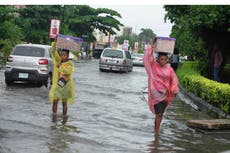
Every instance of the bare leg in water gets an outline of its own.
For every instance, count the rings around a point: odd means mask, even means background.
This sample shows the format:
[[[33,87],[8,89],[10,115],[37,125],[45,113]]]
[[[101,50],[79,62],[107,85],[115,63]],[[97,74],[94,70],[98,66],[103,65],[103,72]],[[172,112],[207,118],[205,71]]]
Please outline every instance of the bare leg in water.
[[[57,124],[57,112],[58,104],[58,100],[54,100],[53,103],[52,109],[53,113],[52,121],[53,123]]]
[[[68,117],[67,116],[67,102],[63,101],[62,103],[63,107],[63,119],[62,124],[64,125],[67,121]]]
[[[155,134],[158,135],[159,133],[161,123],[163,115],[164,114],[156,114],[155,119]]]
[[[67,102],[63,101],[62,103],[63,107],[63,116],[66,116],[67,114]]]
[[[53,114],[57,114],[58,104],[58,100],[54,100],[52,109],[53,113]],[[67,112],[67,104],[64,100],[62,103],[63,107],[63,116],[66,116]]]
[[[54,100],[52,109],[53,113],[53,122],[56,122],[57,118],[57,114],[58,104],[58,100]],[[61,123],[65,124],[67,120],[67,104],[66,100],[63,100],[62,104],[63,106],[63,122]]]
[[[54,115],[55,114],[57,113],[58,104],[58,100],[54,100],[52,110]]]

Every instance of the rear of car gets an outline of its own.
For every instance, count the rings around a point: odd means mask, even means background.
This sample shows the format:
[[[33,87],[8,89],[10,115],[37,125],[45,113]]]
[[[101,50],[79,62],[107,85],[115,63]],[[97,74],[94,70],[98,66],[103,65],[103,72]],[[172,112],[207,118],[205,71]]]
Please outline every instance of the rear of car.
[[[144,66],[143,62],[143,58],[144,54],[136,53],[132,53],[131,55],[132,57],[134,67],[135,66]]]
[[[11,84],[15,81],[26,81],[39,84],[39,85],[43,85],[48,86],[51,84],[51,78],[52,74],[53,66],[51,55],[51,46],[46,45],[34,44],[21,44],[15,46],[7,60],[5,74],[5,81],[7,85]]]
[[[117,49],[107,48],[105,49],[104,49],[100,57],[99,63],[99,67],[100,71],[108,70],[109,71],[129,72],[131,72],[133,68],[133,62],[132,64],[131,54],[127,51]]]

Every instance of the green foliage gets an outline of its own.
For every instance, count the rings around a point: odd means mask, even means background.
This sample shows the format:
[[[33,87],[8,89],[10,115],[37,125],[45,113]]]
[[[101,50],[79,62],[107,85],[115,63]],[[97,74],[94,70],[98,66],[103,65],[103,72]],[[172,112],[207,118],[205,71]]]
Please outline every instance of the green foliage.
[[[152,30],[153,29],[147,29],[149,28],[145,29],[143,28],[142,27],[141,32],[138,36],[140,41],[145,43],[146,44],[151,44],[153,39],[156,35]]]
[[[104,8],[94,9],[87,5],[63,5],[65,6],[57,5],[32,5],[18,10],[19,14],[20,12],[20,17],[17,21],[23,31],[23,33],[25,36],[25,41],[35,43],[48,43],[49,41],[48,37],[50,25],[50,19],[59,19],[61,22],[60,29],[60,33],[67,35],[71,35],[77,37],[82,37],[82,35],[87,35],[87,38],[83,38],[87,41],[95,41],[93,34],[94,29],[98,29],[106,34],[110,33],[111,34],[115,34],[115,30],[119,30],[119,26],[123,25],[115,17],[121,17],[119,13],[113,10]]]
[[[5,40],[1,39],[0,38],[0,43],[2,47],[1,50],[2,54],[3,52],[4,57],[3,58],[3,62],[5,63],[12,49],[15,45],[16,44],[20,42],[19,40],[17,41],[13,41],[9,39],[3,39]]]
[[[129,39],[128,36],[122,36],[124,35],[117,37],[117,41],[119,44],[123,44],[124,42],[124,40],[128,40]]]
[[[142,31],[139,35],[133,34],[132,34],[129,36],[123,36],[123,35],[118,37],[117,40],[117,41],[119,44],[123,44],[124,40],[129,40],[130,47],[134,48],[135,41],[136,43],[137,41],[139,45],[139,49],[140,49],[144,47],[141,45],[146,44],[150,44],[152,43],[152,39],[157,35],[150,29],[146,29],[142,28],[141,31]],[[143,52],[142,50],[141,52]]]
[[[0,24],[1,22],[0,29],[0,51],[3,53],[4,57],[3,61],[6,62],[6,60],[8,56],[9,55],[11,50],[16,43],[20,41],[21,36],[22,36],[20,28],[15,24],[15,20],[17,19],[17,16],[12,7],[13,6],[0,6]]]
[[[230,112],[230,85],[228,84],[219,83],[215,81],[210,80],[200,75],[201,74],[197,71],[197,67],[198,63],[196,62],[184,62],[182,66],[177,70],[177,73],[180,83],[189,91],[200,97],[206,101],[228,113]]]
[[[63,5],[65,6],[57,5],[28,5],[24,8],[17,9],[12,6],[6,6],[0,6],[0,37],[0,51],[4,52],[5,58],[6,59],[14,45],[21,41],[33,43],[48,44],[49,40],[48,36],[50,27],[50,19],[57,19],[61,20],[60,33],[77,37],[82,37],[82,35],[87,35],[87,37],[83,39],[86,41],[95,41],[93,34],[94,29],[98,29],[106,34],[115,34],[115,30],[119,30],[119,26],[123,26],[116,18],[122,17],[119,13],[113,10],[104,8],[95,9],[90,7],[86,5]]]
[[[141,49],[138,49],[138,53],[143,53],[145,52]]]
[[[11,6],[0,6],[0,24],[1,22],[0,29],[0,33],[1,39],[9,39],[13,41],[13,42],[17,40],[21,37],[21,33],[19,28],[16,24],[15,26],[15,21],[17,18],[16,14]]]
[[[124,40],[129,40],[129,44],[131,48],[132,47],[133,50],[134,46],[135,42],[136,42],[140,41],[138,40],[138,36],[136,34],[132,34],[129,36],[123,36],[125,35],[120,36],[117,38],[117,42],[120,44],[123,44],[124,42]]]
[[[230,6],[228,5],[170,5],[165,5],[164,8],[166,9],[167,13],[165,17],[165,19],[169,19],[172,23],[175,23],[175,26],[180,27],[182,31],[183,29],[184,28],[192,29],[196,36],[199,36],[204,29],[211,29],[221,31],[228,31],[230,23],[229,17],[230,13]]]
[[[22,9],[17,10],[20,15],[16,22],[20,27],[22,30],[24,37],[24,41],[32,43],[40,43],[47,44],[49,41],[48,37],[50,25],[50,20],[55,13],[56,16],[57,11],[58,10],[61,8],[59,7],[35,5],[28,5],[24,8],[20,8]],[[57,14],[57,15],[58,16],[61,13]]]
[[[213,47],[217,44],[221,50],[224,56],[224,61],[228,61],[230,58],[229,54],[230,46],[230,27],[229,29],[230,22],[229,18],[230,18],[230,5],[165,5],[164,7],[167,12],[165,16],[165,20],[169,20],[174,25],[172,29],[171,37],[175,37],[177,39],[176,43],[176,47],[180,50],[181,55],[190,55],[194,57],[200,61],[207,61],[203,67],[199,67],[203,74],[211,76],[211,70],[212,66],[211,57]]]

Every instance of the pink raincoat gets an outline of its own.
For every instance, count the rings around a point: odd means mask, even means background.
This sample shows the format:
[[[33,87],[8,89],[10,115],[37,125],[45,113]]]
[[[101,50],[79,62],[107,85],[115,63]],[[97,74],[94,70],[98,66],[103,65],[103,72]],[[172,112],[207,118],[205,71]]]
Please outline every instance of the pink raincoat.
[[[153,57],[153,54],[154,46],[150,46],[152,47],[147,48],[145,52],[144,57],[143,59],[145,68],[148,76],[148,103],[149,107],[153,114],[155,114],[154,105],[162,101],[166,101],[167,103],[167,108],[170,103],[171,103],[173,99],[175,94],[179,91],[178,85],[178,81],[175,73],[173,69],[167,64],[163,67],[158,63],[156,61]]]

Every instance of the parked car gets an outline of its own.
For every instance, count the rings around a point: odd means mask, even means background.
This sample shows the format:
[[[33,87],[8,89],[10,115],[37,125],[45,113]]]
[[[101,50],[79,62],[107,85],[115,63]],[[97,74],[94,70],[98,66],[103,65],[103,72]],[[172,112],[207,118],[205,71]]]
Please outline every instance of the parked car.
[[[105,48],[102,53],[100,57],[99,63],[99,67],[100,71],[107,70],[115,71],[126,72],[131,72],[133,68],[133,63],[132,61],[130,52],[118,49],[109,48]]]
[[[143,62],[143,58],[144,54],[136,53],[132,53],[131,56],[133,61],[133,65],[136,66],[144,66]]]
[[[38,44],[19,44],[14,47],[11,53],[8,58],[6,65],[5,76],[5,82],[7,85],[11,85],[14,81],[25,81],[38,84],[38,86],[46,85],[44,86],[49,87],[52,83],[52,77],[53,65],[51,55],[51,46]]]

